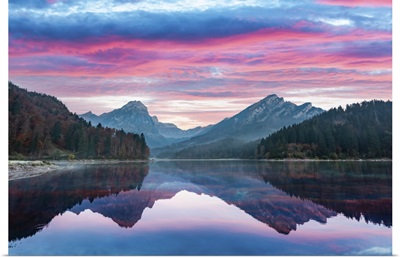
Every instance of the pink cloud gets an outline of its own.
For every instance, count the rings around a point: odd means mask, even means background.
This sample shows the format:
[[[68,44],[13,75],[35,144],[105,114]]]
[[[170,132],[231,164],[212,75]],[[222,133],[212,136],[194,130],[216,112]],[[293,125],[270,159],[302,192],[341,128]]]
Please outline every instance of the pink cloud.
[[[354,7],[361,6],[392,6],[392,0],[317,0],[317,3],[331,5],[338,5]]]
[[[10,62],[14,62],[13,58],[31,56],[55,56],[59,55],[80,57],[88,61],[88,65],[82,66],[66,66],[59,71],[56,67],[42,71],[17,68],[9,72],[14,75],[35,75],[58,75],[62,74],[74,76],[94,75],[108,77],[128,75],[146,76],[163,74],[168,78],[172,74],[179,75],[179,70],[173,68],[190,67],[194,65],[209,66],[219,66],[246,71],[265,69],[270,70],[272,65],[276,68],[326,67],[332,67],[362,69],[391,69],[391,56],[369,56],[368,52],[363,53],[359,51],[351,50],[352,46],[342,51],[330,51],[330,44],[348,44],[356,41],[381,40],[391,40],[391,32],[368,32],[359,29],[337,35],[329,33],[315,33],[295,32],[283,30],[268,31],[264,30],[241,37],[236,36],[223,39],[215,39],[201,45],[162,41],[152,42],[140,40],[109,39],[98,42],[95,41],[88,43],[26,41],[25,45],[30,47],[24,53],[24,48],[20,46],[21,42],[17,41],[14,48],[14,44],[10,44]],[[188,72],[181,70],[182,75]],[[247,48],[241,48],[244,44]],[[208,73],[201,76],[209,76]]]
[[[314,44],[332,42],[347,42],[357,40],[387,40],[392,38],[391,32],[377,31],[367,31],[360,29],[348,29],[339,32],[334,30],[324,29],[324,31],[310,32],[301,29],[308,22],[304,21],[296,24],[293,29],[263,29],[249,34],[231,36],[223,38],[211,39],[194,42],[180,42],[165,40],[160,40],[156,41],[150,40],[128,39],[115,36],[88,39],[83,42],[74,42],[56,41],[24,40],[12,39],[10,43],[9,55],[12,56],[45,54],[46,53],[75,55],[80,54],[90,54],[101,51],[106,51],[112,49],[138,49],[142,51],[162,51],[164,53],[173,53],[189,51],[206,51],[233,50],[237,53],[248,51],[263,45],[272,45],[283,44],[282,48],[288,46],[298,46],[300,41],[303,44]],[[246,48],[242,48],[245,44]]]
[[[217,122],[238,112],[243,108],[274,92],[283,97],[292,96],[299,90],[318,99],[328,95],[333,98],[344,99],[350,94],[367,100],[370,96],[378,96],[384,99],[391,99],[391,80],[392,58],[389,51],[392,37],[390,32],[356,29],[307,31],[303,28],[309,26],[307,22],[299,22],[293,30],[283,29],[266,29],[240,36],[233,36],[199,42],[154,41],[108,37],[81,42],[22,40],[12,39],[9,47],[10,78],[47,78],[28,81],[37,88],[46,86],[42,92],[59,96],[73,96],[78,92],[81,97],[89,97],[106,95],[133,96],[140,94],[151,97],[153,101],[147,104],[153,115],[158,115],[163,122],[172,116],[188,118],[177,125],[187,128],[200,124],[205,125]],[[215,111],[187,112],[181,110],[176,113],[164,112],[168,108],[155,104],[166,100],[209,101],[219,100],[234,101],[245,98],[236,109],[228,110],[221,108]],[[93,109],[93,104],[75,104],[70,107],[71,111],[81,113],[90,110],[98,114],[111,111],[100,104],[98,110]],[[131,77],[150,78],[155,81],[148,84],[122,79]],[[348,92],[326,93],[333,89],[347,86]],[[375,49],[369,52],[369,41]]]

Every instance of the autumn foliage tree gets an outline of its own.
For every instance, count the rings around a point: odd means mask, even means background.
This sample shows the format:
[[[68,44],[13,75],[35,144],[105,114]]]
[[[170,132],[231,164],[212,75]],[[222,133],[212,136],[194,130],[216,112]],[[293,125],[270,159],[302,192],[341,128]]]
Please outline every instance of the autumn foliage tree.
[[[110,128],[105,128],[100,124],[95,127],[77,115],[70,112],[63,103],[56,98],[48,95],[34,92],[29,92],[9,82],[9,136],[9,156],[16,156],[20,155],[30,158],[60,158],[60,153],[73,153],[78,158],[102,158],[125,159],[148,159],[149,155],[149,149],[146,143],[144,136]]]

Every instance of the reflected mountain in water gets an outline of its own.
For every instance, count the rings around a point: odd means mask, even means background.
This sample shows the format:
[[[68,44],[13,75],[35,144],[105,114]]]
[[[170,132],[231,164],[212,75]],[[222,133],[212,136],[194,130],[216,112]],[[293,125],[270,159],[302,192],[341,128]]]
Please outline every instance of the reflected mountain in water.
[[[155,202],[162,199],[170,199],[178,192],[174,189],[170,190],[166,189],[142,189],[138,191],[133,190],[125,192],[120,192],[119,194],[111,195],[97,199],[92,202],[86,200],[81,203],[76,205],[69,210],[77,214],[89,209],[111,219],[121,227],[128,228],[133,227],[141,218],[143,213],[146,208],[152,208]]]
[[[201,188],[203,193],[220,198],[229,204],[234,205],[253,217],[274,229],[278,232],[284,234],[289,234],[290,231],[296,230],[297,226],[305,223],[310,220],[314,220],[322,223],[326,223],[328,217],[336,216],[336,212],[329,210],[322,206],[314,203],[308,200],[292,197],[281,190],[277,189],[269,183],[265,183],[259,173],[256,166],[258,163],[253,161],[236,163],[229,162],[207,161],[189,163],[176,161],[178,162],[168,163],[169,167],[165,165],[156,168],[163,173],[179,177]]]
[[[362,214],[366,221],[391,226],[392,219],[391,190],[391,163],[380,163],[350,162],[312,162],[198,161],[177,161],[173,162],[157,162],[150,164],[150,174],[147,166],[127,166],[87,167],[84,171],[66,172],[29,179],[10,181],[10,240],[33,235],[39,230],[37,225],[46,225],[55,216],[67,210],[77,213],[89,209],[111,219],[121,227],[133,227],[140,219],[145,208],[152,208],[156,201],[162,199],[169,199],[182,190],[218,197],[227,203],[238,207],[256,219],[275,229],[278,233],[287,234],[311,219],[325,224],[327,219],[340,213],[352,218],[360,218]]]
[[[297,225],[303,224],[311,219],[325,224],[327,218],[341,213],[347,217],[359,220],[363,216],[366,222],[384,225],[391,228],[392,222],[392,162],[334,162],[280,161],[266,162],[242,161],[234,162],[202,161],[202,163],[177,161],[160,167],[164,173],[175,174],[197,185],[207,186],[207,194],[218,197],[229,203],[238,207],[250,215],[281,233],[288,234],[291,230],[295,230]],[[260,181],[266,182],[260,186]]]
[[[48,224],[53,218],[85,200],[92,202],[105,196],[116,195],[132,189],[140,190],[143,181],[148,172],[148,164],[121,164],[119,165],[94,165],[86,166],[79,170],[72,170],[49,173],[42,176],[9,181],[9,241],[23,238],[31,236],[35,234]]]

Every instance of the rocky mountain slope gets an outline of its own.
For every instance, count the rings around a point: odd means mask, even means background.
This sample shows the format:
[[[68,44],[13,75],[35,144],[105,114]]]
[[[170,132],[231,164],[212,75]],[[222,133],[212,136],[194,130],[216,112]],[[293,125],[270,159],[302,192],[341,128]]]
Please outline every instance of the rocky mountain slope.
[[[100,123],[104,126],[113,128],[122,129],[127,132],[139,133],[143,133],[150,148],[161,147],[173,143],[189,139],[189,138],[200,134],[206,131],[210,127],[198,127],[188,130],[183,130],[171,123],[161,123],[156,116],[150,116],[147,108],[141,101],[130,101],[125,105],[108,113],[104,113],[98,116],[89,111],[89,112],[79,115],[84,119],[91,122],[94,126]]]
[[[226,139],[231,139],[232,145],[223,140],[225,148],[238,148],[236,141],[245,144],[259,139],[279,130],[285,126],[299,123],[323,112],[321,108],[314,107],[311,103],[306,103],[299,105],[286,101],[282,98],[272,94],[252,105],[230,118],[225,119],[213,126],[205,133],[185,141],[162,148],[156,149],[152,152],[153,156],[158,156],[168,158],[201,158],[203,157],[212,158],[216,155],[221,158],[219,154],[213,152],[220,152],[221,146],[216,142]],[[199,145],[214,143],[215,149],[207,149],[206,153],[198,153]],[[224,157],[227,158],[244,158],[240,155],[233,157]],[[246,150],[245,157],[249,156]],[[192,153],[194,148],[197,153]]]

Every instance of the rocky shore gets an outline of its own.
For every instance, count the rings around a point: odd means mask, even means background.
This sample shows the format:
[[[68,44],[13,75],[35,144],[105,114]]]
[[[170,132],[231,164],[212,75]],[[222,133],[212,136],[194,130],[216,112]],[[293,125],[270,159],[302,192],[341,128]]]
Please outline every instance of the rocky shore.
[[[86,165],[105,164],[112,164],[123,163],[130,162],[128,163],[139,162],[145,162],[143,161],[134,161],[130,160],[126,161],[122,160],[78,160],[70,161],[66,160],[58,161],[37,160],[33,161],[19,160],[9,160],[8,165],[8,180],[14,180],[22,178],[32,177],[37,176],[60,169],[65,170],[69,170],[78,168]]]

